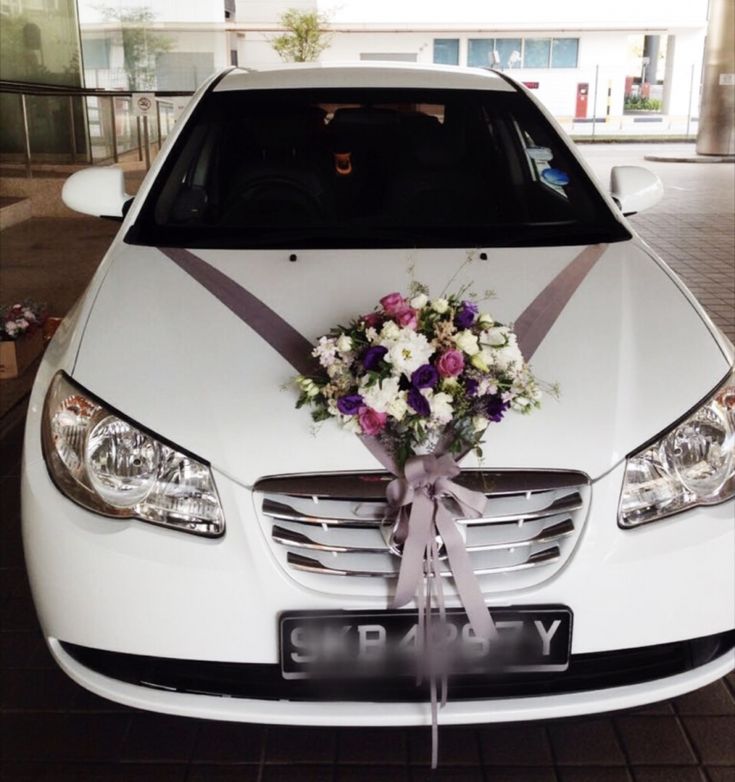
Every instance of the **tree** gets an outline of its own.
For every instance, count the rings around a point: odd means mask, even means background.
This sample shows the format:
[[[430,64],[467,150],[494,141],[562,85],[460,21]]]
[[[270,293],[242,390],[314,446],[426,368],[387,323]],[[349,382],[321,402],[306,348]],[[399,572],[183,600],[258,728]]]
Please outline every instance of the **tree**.
[[[101,9],[106,18],[120,22],[121,29],[125,72],[128,80],[128,88],[132,91],[136,91],[155,88],[156,78],[156,60],[159,55],[169,51],[173,48],[173,40],[171,36],[156,32],[149,29],[155,18],[153,12],[148,8],[105,8]]]
[[[272,40],[272,46],[282,59],[287,62],[305,62],[316,61],[321,53],[328,47],[331,40],[331,35],[323,29],[329,22],[329,16],[314,11],[310,12],[302,12],[295,9],[289,9],[280,16],[280,24],[287,31]]]

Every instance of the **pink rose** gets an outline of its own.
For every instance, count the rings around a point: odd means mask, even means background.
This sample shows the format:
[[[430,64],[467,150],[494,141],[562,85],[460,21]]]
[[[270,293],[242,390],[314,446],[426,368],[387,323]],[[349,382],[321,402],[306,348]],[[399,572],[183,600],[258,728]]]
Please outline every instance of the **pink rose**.
[[[364,434],[371,436],[379,434],[386,425],[387,417],[387,413],[381,413],[369,407],[364,406],[358,411],[358,417],[360,425]]]
[[[445,352],[439,357],[436,366],[437,370],[442,377],[455,377],[461,374],[464,368],[464,358],[460,351],[451,349]]]
[[[394,320],[402,327],[415,329],[418,323],[416,310],[407,305],[402,307],[393,313]]]
[[[406,307],[407,303],[403,296],[399,293],[395,292],[385,296],[380,299],[380,303],[384,310],[387,314],[393,316],[400,310]]]

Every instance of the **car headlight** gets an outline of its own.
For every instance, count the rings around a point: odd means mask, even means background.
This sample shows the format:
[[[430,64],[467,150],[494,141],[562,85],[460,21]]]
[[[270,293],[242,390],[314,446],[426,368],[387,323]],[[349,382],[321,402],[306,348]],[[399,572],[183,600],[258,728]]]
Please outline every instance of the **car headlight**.
[[[735,497],[735,373],[704,403],[655,441],[627,459],[618,518],[619,526],[629,528],[661,519],[695,506],[716,504]]]
[[[109,409],[101,402],[73,383],[61,372],[53,379],[46,398],[42,427],[43,453],[50,475],[62,493],[85,508],[106,516],[124,519],[134,518],[195,534],[213,537],[224,533],[224,516],[209,466],[198,459],[166,443]]]

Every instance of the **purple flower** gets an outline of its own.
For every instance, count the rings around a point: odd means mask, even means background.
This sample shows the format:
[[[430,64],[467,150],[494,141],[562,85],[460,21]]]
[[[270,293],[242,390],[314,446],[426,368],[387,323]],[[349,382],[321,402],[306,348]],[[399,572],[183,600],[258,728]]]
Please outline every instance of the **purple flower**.
[[[430,414],[430,406],[428,401],[417,388],[413,387],[409,390],[407,397],[408,405],[419,415],[423,417],[428,417]]]
[[[461,304],[461,306],[456,315],[454,320],[455,324],[458,328],[465,329],[469,328],[473,324],[478,311],[478,306],[473,302],[465,300]]]
[[[488,419],[494,422],[500,422],[509,406],[510,406],[508,402],[504,402],[499,395],[493,395],[485,397],[485,414]]]
[[[467,396],[472,397],[476,396],[478,391],[479,383],[476,379],[472,378],[467,378],[465,381],[465,388]]]
[[[343,396],[337,400],[337,407],[340,413],[344,415],[351,416],[357,414],[364,405],[364,402],[362,396],[357,394]]]
[[[429,388],[433,388],[436,384],[438,380],[438,374],[436,369],[430,364],[424,364],[414,371],[411,376],[411,383],[416,389]]]
[[[362,361],[364,369],[368,371],[377,369],[378,366],[388,351],[386,347],[382,346],[374,346],[367,349],[362,356]]]

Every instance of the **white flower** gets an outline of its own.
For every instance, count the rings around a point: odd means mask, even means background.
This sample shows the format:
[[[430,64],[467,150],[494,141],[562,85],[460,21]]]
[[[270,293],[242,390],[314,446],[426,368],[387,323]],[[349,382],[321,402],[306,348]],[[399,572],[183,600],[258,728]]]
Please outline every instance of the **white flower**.
[[[6,321],[4,326],[6,333],[10,336],[14,336],[18,329],[17,324],[13,321]]]
[[[494,322],[493,317],[489,313],[483,312],[478,317],[477,321],[480,326],[485,327],[489,327],[493,326]]]
[[[396,420],[401,421],[408,411],[408,407],[406,399],[407,397],[407,392],[403,391],[399,391],[397,396],[387,404],[386,412]]]
[[[496,395],[498,392],[498,388],[496,384],[491,380],[487,378],[482,378],[478,385],[477,396]]]
[[[341,353],[349,353],[352,349],[352,338],[345,334],[342,334],[337,340],[336,346],[338,351]]]
[[[460,350],[461,350],[470,356],[477,354],[479,352],[478,339],[470,330],[463,330],[452,337],[452,339]]]
[[[297,384],[303,393],[305,393],[307,397],[312,398],[316,396],[320,393],[320,387],[309,378],[303,376],[296,379]]]
[[[35,314],[31,309],[25,308],[22,313],[24,318],[30,322],[36,322],[36,318]]]
[[[430,400],[431,412],[432,417],[438,424],[446,424],[450,422],[453,416],[452,397],[446,393],[440,392],[434,394]]]
[[[383,325],[380,332],[381,344],[387,348],[401,336],[401,329],[394,321],[388,320]]]
[[[326,368],[336,361],[337,344],[335,339],[323,336],[319,340],[317,346],[313,349],[312,354],[314,357],[318,358],[320,365]]]
[[[531,405],[531,401],[527,398],[522,396],[518,396],[513,399],[511,404],[512,408],[518,411],[522,412],[526,412]]]
[[[361,434],[361,428],[358,416],[344,416],[342,422],[344,429],[352,433],[357,434]]]
[[[423,334],[418,333],[412,329],[400,330],[399,338],[389,346],[384,360],[393,365],[394,374],[404,374],[408,377],[417,369],[428,362],[433,353],[434,349]]]
[[[480,343],[494,347],[504,346],[508,341],[509,328],[502,326],[500,327],[495,327],[482,332],[480,336]]]
[[[479,432],[483,431],[487,428],[488,424],[488,420],[483,416],[479,415],[472,418],[472,425],[475,432]]]
[[[449,305],[448,299],[442,298],[438,298],[431,301],[431,306],[434,311],[439,314],[443,314],[447,312]]]
[[[421,293],[411,299],[410,300],[410,305],[415,309],[421,309],[425,307],[428,302],[428,298],[425,294]]]
[[[393,402],[399,393],[399,378],[395,377],[389,377],[377,383],[361,387],[360,392],[367,406],[381,413],[388,412],[388,408],[391,402]]]
[[[517,344],[508,344],[508,345],[494,352],[494,364],[500,371],[506,371],[513,367],[521,369],[523,364],[523,356]]]
[[[367,340],[371,343],[378,341],[378,334],[377,330],[373,327],[368,327],[365,331],[365,336]]]
[[[15,321],[17,326],[21,329],[23,330],[27,329],[30,325],[29,321],[24,318],[20,318]]]

